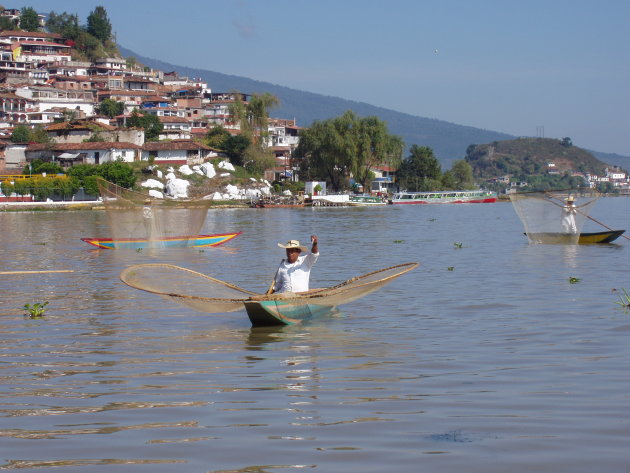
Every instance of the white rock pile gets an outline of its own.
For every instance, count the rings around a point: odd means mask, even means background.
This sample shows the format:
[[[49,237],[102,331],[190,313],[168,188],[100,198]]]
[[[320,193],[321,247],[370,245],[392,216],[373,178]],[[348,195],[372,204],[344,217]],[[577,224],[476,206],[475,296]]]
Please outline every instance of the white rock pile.
[[[209,179],[217,178],[217,172],[212,163],[207,162],[200,165],[191,166],[183,165],[176,170],[172,167],[168,167],[166,177],[161,171],[156,170],[157,179],[151,178],[141,183],[142,187],[149,188],[149,195],[154,198],[187,199],[190,182],[177,176],[189,176],[193,174],[197,174]],[[230,184],[226,185],[223,192],[217,192],[203,197],[204,199],[223,200],[249,200],[271,195],[271,185],[267,180],[250,178],[251,185],[242,189]],[[235,170],[234,166],[228,161],[224,160],[217,165],[221,172],[218,177],[230,176]]]

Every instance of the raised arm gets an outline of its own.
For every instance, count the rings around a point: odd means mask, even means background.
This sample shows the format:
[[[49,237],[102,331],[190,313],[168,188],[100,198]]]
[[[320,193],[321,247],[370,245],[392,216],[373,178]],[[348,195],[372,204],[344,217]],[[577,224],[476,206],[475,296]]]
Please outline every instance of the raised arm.
[[[318,237],[315,235],[311,235],[311,239],[312,243],[311,253],[316,254],[318,254],[319,253],[318,248]]]

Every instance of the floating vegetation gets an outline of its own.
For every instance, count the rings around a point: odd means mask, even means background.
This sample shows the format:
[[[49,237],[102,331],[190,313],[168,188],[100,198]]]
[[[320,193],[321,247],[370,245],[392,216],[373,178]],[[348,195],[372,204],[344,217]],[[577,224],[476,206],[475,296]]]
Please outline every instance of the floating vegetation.
[[[49,302],[47,301],[43,303],[34,303],[31,307],[31,304],[25,304],[23,308],[30,317],[31,318],[38,318],[43,317],[45,312],[45,308]]]
[[[404,241],[402,240],[394,240],[393,242],[397,244],[401,243]]]
[[[463,248],[463,243],[459,242],[454,242],[454,247],[457,249]]]
[[[142,252],[142,248],[137,248],[135,251],[138,253]]]
[[[449,271],[453,271],[454,269],[454,267],[452,266],[450,266],[446,269]]]
[[[618,304],[623,307],[627,309],[630,309],[630,296],[626,290],[622,288],[623,294],[624,295],[620,295],[620,300],[615,302]]]
[[[436,221],[436,218],[430,218],[427,220],[431,222]]]
[[[580,278],[574,277],[569,277],[568,280],[570,284],[574,284],[580,282],[581,280]]]

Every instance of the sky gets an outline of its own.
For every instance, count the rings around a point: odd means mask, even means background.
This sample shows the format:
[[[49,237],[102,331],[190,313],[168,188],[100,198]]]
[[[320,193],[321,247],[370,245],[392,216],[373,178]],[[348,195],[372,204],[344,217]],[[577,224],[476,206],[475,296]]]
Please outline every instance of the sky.
[[[626,0],[315,0],[3,0],[4,8],[32,7],[39,12],[76,13],[82,25],[97,5],[105,8],[119,44],[143,56],[178,65],[246,77],[296,89],[363,102],[406,113],[519,136],[570,137],[574,145],[597,151],[630,155],[630,1]]]

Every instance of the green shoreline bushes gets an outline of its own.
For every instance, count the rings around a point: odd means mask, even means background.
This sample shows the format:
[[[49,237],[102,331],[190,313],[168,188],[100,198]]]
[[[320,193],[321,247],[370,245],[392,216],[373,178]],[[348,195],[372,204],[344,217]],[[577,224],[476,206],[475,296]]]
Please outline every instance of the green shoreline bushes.
[[[69,168],[65,174],[45,175],[38,174],[31,177],[2,182],[0,187],[4,195],[8,197],[15,194],[21,197],[31,195],[38,201],[44,201],[49,198],[65,200],[71,199],[81,187],[87,195],[98,196],[99,192],[96,179],[100,177],[122,187],[130,189],[134,187],[137,178],[132,165],[119,161],[103,163],[99,165],[81,164]],[[34,167],[34,172],[46,172],[42,166]]]

